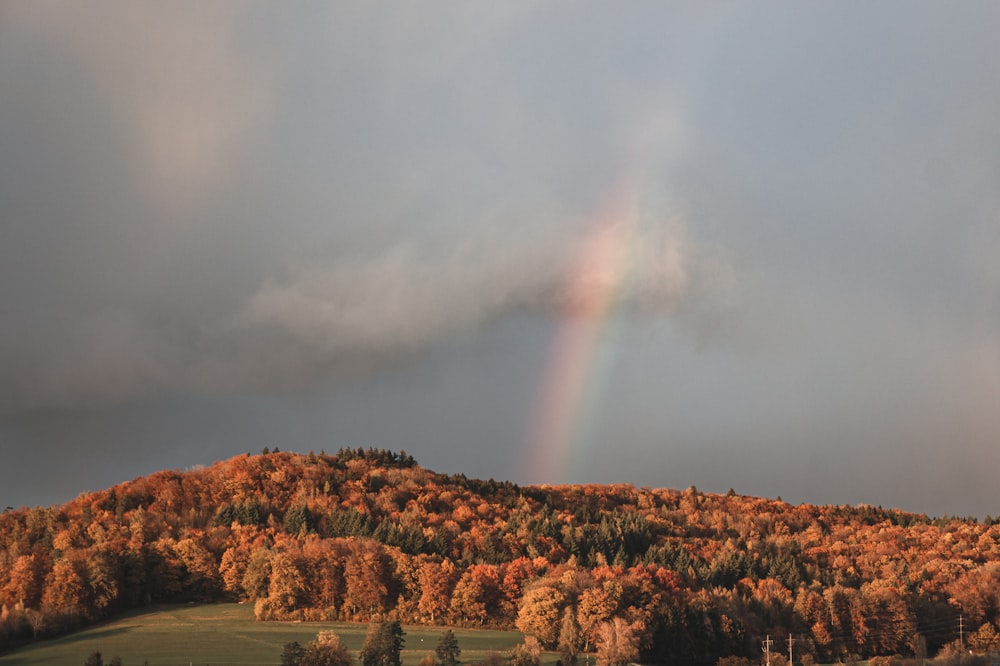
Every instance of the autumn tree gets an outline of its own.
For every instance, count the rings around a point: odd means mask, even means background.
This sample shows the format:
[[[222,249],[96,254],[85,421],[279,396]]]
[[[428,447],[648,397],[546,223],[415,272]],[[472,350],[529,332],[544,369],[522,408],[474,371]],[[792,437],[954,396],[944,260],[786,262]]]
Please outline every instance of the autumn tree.
[[[343,645],[338,636],[331,631],[321,631],[313,641],[304,650],[299,666],[350,666],[352,660],[347,650]]]
[[[268,598],[276,610],[286,613],[297,608],[299,601],[305,590],[305,585],[302,575],[293,559],[287,553],[277,552],[271,557],[271,573],[268,591]]]
[[[271,552],[266,549],[260,549],[252,553],[243,571],[242,585],[246,599],[253,600],[267,596],[270,583],[271,569]]]
[[[883,584],[867,584],[862,587],[861,611],[865,624],[872,629],[865,644],[868,649],[879,654],[891,654],[905,652],[916,629],[916,622],[909,610],[905,601],[894,586]]]
[[[62,623],[72,625],[79,621],[85,615],[87,587],[84,576],[81,572],[82,566],[73,560],[63,559],[55,563],[46,583],[42,599],[42,608],[50,617],[61,618]]]
[[[496,611],[501,597],[499,575],[495,565],[471,565],[462,575],[453,590],[450,605],[451,616],[455,621],[464,623],[483,624],[490,615]]]
[[[18,557],[14,562],[7,575],[8,581],[2,592],[7,604],[14,605],[19,604],[26,608],[38,608],[41,600],[44,578],[44,565],[41,557],[35,554],[26,554]]]
[[[582,646],[580,630],[576,620],[576,615],[572,607],[567,606],[564,611],[559,633],[558,638],[558,649],[562,657],[562,662],[563,666],[571,666],[576,663],[578,655]]]
[[[344,574],[344,556],[345,548],[341,539],[320,539],[310,535],[303,545],[301,555],[298,559],[298,566],[306,586],[301,599],[307,614],[306,619],[332,620],[337,618],[345,587]]]
[[[442,561],[426,560],[419,566],[418,575],[420,598],[418,604],[418,610],[423,616],[428,618],[432,624],[449,609],[451,591],[456,578],[456,566],[447,558]]]
[[[374,617],[386,610],[386,605],[388,598],[389,564],[382,548],[378,543],[367,539],[355,540],[349,540],[350,549],[346,559],[344,575],[345,582],[344,607],[350,614],[365,617]]]
[[[502,589],[506,598],[511,607],[516,608],[521,597],[523,584],[537,576],[537,568],[531,559],[521,556],[508,563],[503,569]]]
[[[225,591],[239,598],[244,596],[243,581],[249,560],[249,553],[246,549],[235,546],[226,549],[223,554],[219,566],[219,571]]]
[[[527,590],[522,599],[516,622],[518,630],[535,637],[543,646],[548,648],[555,647],[558,638],[560,627],[560,618],[565,599],[564,595],[557,587],[550,585],[538,585]]]
[[[969,649],[975,652],[984,654],[1000,650],[1000,635],[991,623],[983,623],[975,633],[969,636],[968,643]]]
[[[213,599],[218,595],[222,588],[219,566],[215,558],[199,540],[192,538],[185,538],[177,542],[173,548],[182,567],[183,575],[181,582],[182,587],[190,596],[203,601]]]
[[[537,639],[530,635],[525,637],[524,643],[517,645],[512,652],[510,658],[512,666],[539,666],[542,652],[542,647]]]
[[[1000,620],[1000,562],[991,562],[961,573],[951,582],[947,589],[950,594],[949,602],[956,607],[961,608],[964,616],[973,627],[992,620]]]
[[[577,622],[582,634],[584,646],[588,651],[594,636],[593,632],[599,624],[608,620],[616,611],[622,595],[622,585],[617,581],[605,580],[601,586],[585,590],[580,596],[577,608]]]

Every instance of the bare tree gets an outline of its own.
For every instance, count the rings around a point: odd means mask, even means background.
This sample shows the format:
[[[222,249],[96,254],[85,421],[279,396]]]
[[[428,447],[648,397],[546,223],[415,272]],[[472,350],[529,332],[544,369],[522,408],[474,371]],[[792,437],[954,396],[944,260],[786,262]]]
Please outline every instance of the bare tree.
[[[620,618],[614,617],[610,621],[601,623],[598,627],[596,633],[597,662],[598,666],[624,666],[639,657],[638,639],[631,625]]]

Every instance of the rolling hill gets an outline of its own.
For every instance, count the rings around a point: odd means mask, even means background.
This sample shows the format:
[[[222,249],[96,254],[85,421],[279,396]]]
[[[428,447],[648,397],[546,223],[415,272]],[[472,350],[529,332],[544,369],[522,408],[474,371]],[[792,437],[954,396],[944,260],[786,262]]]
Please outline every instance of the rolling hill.
[[[158,472],[99,492],[87,493],[62,506],[17,509],[0,515],[0,649],[67,632],[132,609],[165,602],[236,600],[250,603],[257,620],[366,621],[389,618],[412,624],[520,629],[546,647],[593,651],[602,626],[616,619],[634,635],[644,660],[715,664],[721,657],[758,657],[762,638],[794,636],[797,653],[823,661],[880,655],[931,656],[963,639],[966,648],[984,652],[1000,648],[1000,525],[990,519],[937,518],[872,507],[794,505],[748,496],[615,485],[518,486],[513,483],[445,475],[422,468],[406,452],[343,449],[334,455],[272,452],[234,457],[206,468]],[[567,631],[581,637],[574,647]]]

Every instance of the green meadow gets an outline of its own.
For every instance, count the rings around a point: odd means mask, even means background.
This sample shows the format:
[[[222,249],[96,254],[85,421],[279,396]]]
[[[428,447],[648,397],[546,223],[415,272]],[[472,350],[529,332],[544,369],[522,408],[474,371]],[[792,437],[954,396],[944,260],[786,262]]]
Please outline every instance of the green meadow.
[[[306,623],[256,622],[253,618],[252,604],[214,604],[209,605],[161,606],[124,614],[113,620],[52,640],[43,641],[0,655],[0,666],[63,665],[67,666],[82,665],[91,652],[100,651],[106,662],[116,655],[122,658],[124,666],[140,666],[146,661],[152,666],[216,666],[240,664],[246,666],[278,666],[283,645],[294,640],[306,645],[320,630],[334,630],[356,660],[367,631],[368,625],[326,622]],[[520,633],[504,631],[453,629],[462,651],[460,661],[466,664],[482,662],[490,651],[505,652],[524,640]],[[416,666],[422,657],[432,655],[444,628],[436,627],[405,626],[405,644],[402,655],[404,666]],[[553,663],[556,657],[551,654],[545,662]]]

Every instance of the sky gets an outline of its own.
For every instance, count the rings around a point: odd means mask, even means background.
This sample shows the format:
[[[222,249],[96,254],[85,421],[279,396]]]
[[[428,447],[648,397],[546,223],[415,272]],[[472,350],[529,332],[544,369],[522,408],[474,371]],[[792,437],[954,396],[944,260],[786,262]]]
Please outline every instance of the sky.
[[[426,2],[64,2],[8,0],[0,12],[0,506],[50,505],[161,469],[185,469],[264,448],[332,453],[342,447],[404,449],[430,470],[526,483],[587,482],[736,492],[801,503],[877,505],[936,515],[1000,515],[1000,77],[999,4],[992,2]]]

